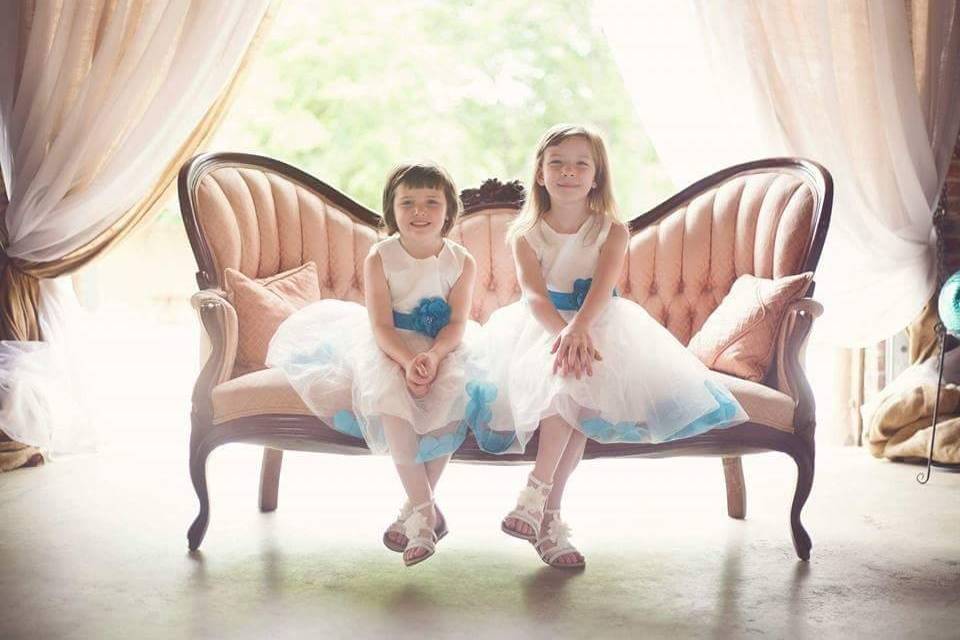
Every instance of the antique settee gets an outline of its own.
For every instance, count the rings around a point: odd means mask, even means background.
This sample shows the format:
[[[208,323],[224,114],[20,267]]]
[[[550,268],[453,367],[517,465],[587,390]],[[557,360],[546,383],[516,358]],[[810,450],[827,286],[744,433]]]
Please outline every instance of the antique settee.
[[[189,452],[190,475],[199,500],[199,513],[187,532],[190,549],[198,548],[207,529],[210,507],[206,473],[206,459],[215,448],[235,441],[263,446],[259,502],[261,511],[276,509],[283,449],[366,453],[363,442],[333,429],[310,414],[278,370],[244,370],[236,366],[237,344],[242,337],[237,314],[223,288],[226,267],[260,280],[313,260],[319,267],[321,296],[363,302],[362,261],[380,235],[378,215],[315,177],[274,159],[238,153],[217,153],[197,156],[183,166],[178,181],[181,212],[198,266],[197,279],[200,291],[191,299],[202,323],[208,349],[193,392]],[[632,237],[618,287],[620,294],[639,303],[686,345],[743,273],[771,279],[815,270],[825,238],[832,204],[832,179],[817,163],[795,158],[772,158],[730,167],[704,178],[629,222]],[[786,453],[797,465],[797,481],[788,516],[797,557],[808,560],[812,543],[800,520],[814,478],[814,402],[802,363],[802,353],[814,318],[823,310],[812,298],[812,282],[806,295],[789,303],[772,340],[773,360],[760,382],[717,373],[751,416],[748,423],[683,440],[660,444],[588,444],[584,458],[710,456],[722,458],[729,517],[745,518],[745,490],[741,455],[772,451]],[[468,248],[477,260],[478,272],[471,317],[481,323],[496,309],[521,295],[504,233],[523,202],[523,187],[489,180],[480,188],[463,191],[464,213],[450,237]],[[481,452],[470,437],[453,458],[462,461],[513,462],[533,460],[536,441],[521,455],[494,456]]]

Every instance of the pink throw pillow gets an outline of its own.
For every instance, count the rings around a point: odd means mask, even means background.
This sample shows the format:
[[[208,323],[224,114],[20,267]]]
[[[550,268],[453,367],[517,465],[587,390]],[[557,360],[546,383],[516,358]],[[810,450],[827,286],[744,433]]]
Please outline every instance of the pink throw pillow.
[[[744,274],[735,281],[729,292],[691,340],[687,347],[711,369],[757,382],[762,380],[773,358],[778,331],[787,305],[805,294],[813,277],[812,271],[772,280]]]
[[[321,298],[318,272],[315,262],[309,262],[299,267],[264,279],[253,280],[240,272],[230,268],[225,269],[225,287],[228,298],[236,309],[238,321],[238,344],[235,369],[241,374],[263,369],[269,343],[280,324],[294,312]]]

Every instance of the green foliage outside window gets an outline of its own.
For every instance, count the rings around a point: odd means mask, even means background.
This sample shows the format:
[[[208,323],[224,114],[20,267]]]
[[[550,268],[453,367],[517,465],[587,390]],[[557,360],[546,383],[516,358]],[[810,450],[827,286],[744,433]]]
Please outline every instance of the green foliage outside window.
[[[246,151],[272,156],[299,167],[378,211],[382,183],[391,166],[402,160],[431,159],[448,168],[461,188],[478,186],[487,177],[529,180],[531,155],[541,133],[555,122],[589,122],[605,132],[613,168],[614,185],[624,218],[631,217],[663,199],[673,190],[640,126],[602,33],[591,22],[590,3],[573,1],[530,3],[525,0],[491,0],[483,2],[351,0],[347,2],[288,0],[281,5],[272,31],[211,148]]]

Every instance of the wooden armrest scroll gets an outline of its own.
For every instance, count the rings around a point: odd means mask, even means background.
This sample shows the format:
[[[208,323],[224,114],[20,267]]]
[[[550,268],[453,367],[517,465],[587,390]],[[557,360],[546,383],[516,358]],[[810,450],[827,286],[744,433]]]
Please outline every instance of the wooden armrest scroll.
[[[224,292],[213,289],[206,289],[191,296],[191,304],[198,313],[205,332],[209,351],[195,385],[192,398],[193,412],[208,420],[212,418],[212,408],[211,393],[215,386],[230,379],[233,371],[237,351],[238,335],[238,323],[236,310],[226,298]]]
[[[779,329],[776,346],[776,388],[793,398],[797,403],[794,419],[795,432],[812,441],[815,427],[815,405],[813,395],[802,362],[803,354],[814,319],[823,314],[823,308],[820,303],[810,298],[801,298],[788,305]]]

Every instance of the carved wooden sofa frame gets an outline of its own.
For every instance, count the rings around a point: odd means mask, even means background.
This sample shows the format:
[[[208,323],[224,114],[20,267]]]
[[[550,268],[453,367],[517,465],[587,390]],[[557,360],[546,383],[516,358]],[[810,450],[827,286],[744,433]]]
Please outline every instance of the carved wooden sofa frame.
[[[202,154],[183,165],[178,182],[181,212],[197,263],[199,292],[191,299],[204,327],[209,350],[193,390],[189,458],[191,479],[199,500],[199,512],[188,531],[189,549],[198,549],[208,526],[210,508],[206,472],[208,454],[223,444],[238,442],[263,446],[259,502],[261,511],[276,510],[283,449],[366,453],[363,443],[328,427],[305,408],[277,371],[236,372],[237,314],[222,290],[224,267],[231,266],[254,278],[268,277],[314,258],[318,265],[325,295],[362,302],[362,261],[370,244],[378,238],[379,215],[314,177],[272,158],[236,153]],[[629,223],[632,236],[619,291],[639,303],[686,344],[741,273],[773,278],[815,270],[822,249],[832,207],[833,189],[830,173],[814,162],[793,158],[771,158],[726,168],[693,184]],[[801,522],[801,511],[811,491],[814,474],[815,403],[802,364],[802,353],[814,318],[823,311],[819,304],[808,296],[791,304],[779,329],[773,362],[762,384],[723,377],[750,415],[752,422],[664,444],[587,444],[584,458],[704,456],[722,457],[729,517],[744,518],[747,509],[741,455],[774,451],[788,454],[797,466],[797,481],[788,517],[797,557],[808,560],[812,543]],[[472,316],[482,322],[494,309],[520,296],[512,260],[502,236],[522,202],[525,194],[518,182],[502,185],[491,179],[480,188],[463,191],[464,214],[450,235],[476,256],[479,270]],[[480,451],[470,436],[453,459],[501,463],[532,461],[538,446],[534,439],[522,455],[493,456]]]

